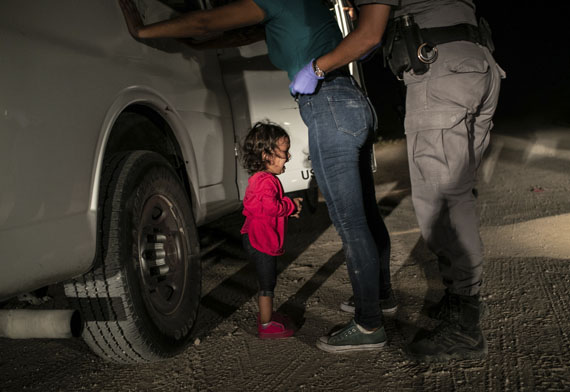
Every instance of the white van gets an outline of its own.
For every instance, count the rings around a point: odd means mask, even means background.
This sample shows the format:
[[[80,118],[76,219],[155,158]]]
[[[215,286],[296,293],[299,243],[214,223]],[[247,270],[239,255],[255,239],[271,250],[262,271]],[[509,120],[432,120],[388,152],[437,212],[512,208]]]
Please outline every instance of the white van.
[[[248,177],[239,164],[237,144],[253,123],[266,118],[283,126],[290,133],[292,159],[281,179],[286,192],[305,190],[311,180],[306,131],[294,100],[289,96],[287,73],[275,69],[269,62],[264,41],[234,49],[196,51],[178,40],[152,40],[137,42],[129,34],[117,1],[58,0],[28,2],[5,0],[0,3],[0,191],[0,301],[57,282],[65,282],[65,292],[80,311],[84,324],[82,336],[97,355],[111,361],[130,364],[173,356],[187,345],[199,303],[201,275],[197,227],[239,209]],[[198,0],[137,0],[137,5],[146,23],[166,19],[178,12],[211,7],[213,2]]]

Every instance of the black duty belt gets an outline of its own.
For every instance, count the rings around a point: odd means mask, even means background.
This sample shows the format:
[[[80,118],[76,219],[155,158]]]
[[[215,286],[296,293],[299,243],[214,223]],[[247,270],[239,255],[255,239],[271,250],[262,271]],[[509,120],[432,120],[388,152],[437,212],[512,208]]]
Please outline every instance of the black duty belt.
[[[480,36],[478,27],[468,24],[460,24],[456,25],[443,27],[425,28],[420,29],[421,35],[426,43],[427,43],[431,46],[442,44],[455,41],[468,41],[480,44],[485,45]]]
[[[398,78],[402,77],[403,73],[412,70],[417,76],[429,71],[429,65],[436,61],[438,54],[438,45],[456,41],[468,41],[485,46],[492,52],[494,48],[488,23],[482,17],[477,26],[465,23],[450,26],[427,28],[420,28],[410,13],[394,19],[387,27],[385,41],[383,47],[384,59],[392,71]]]

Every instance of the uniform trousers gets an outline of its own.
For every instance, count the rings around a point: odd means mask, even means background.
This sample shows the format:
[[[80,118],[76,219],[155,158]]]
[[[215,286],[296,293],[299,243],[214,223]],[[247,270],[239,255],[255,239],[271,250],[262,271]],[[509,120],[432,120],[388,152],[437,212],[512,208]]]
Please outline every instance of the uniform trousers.
[[[478,169],[490,139],[490,132],[493,126],[492,119],[497,105],[501,79],[506,75],[496,63],[488,49],[472,42],[457,41],[438,45],[438,57],[427,73],[419,76],[407,71],[404,75],[404,81],[407,87],[405,126],[413,204],[422,235],[428,246],[438,257],[439,268],[444,283],[450,292],[459,295],[475,295],[479,293],[482,282],[483,246],[479,232],[479,223],[474,190]]]

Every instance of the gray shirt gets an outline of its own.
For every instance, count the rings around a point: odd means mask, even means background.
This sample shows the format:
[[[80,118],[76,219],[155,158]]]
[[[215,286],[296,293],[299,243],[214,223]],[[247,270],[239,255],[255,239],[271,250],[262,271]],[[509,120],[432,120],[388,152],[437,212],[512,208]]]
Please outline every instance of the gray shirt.
[[[384,4],[392,6],[391,15],[392,18],[407,14],[412,14],[416,23],[422,28],[426,28],[448,26],[464,23],[477,25],[473,0],[354,0],[354,4],[358,7],[368,4]]]

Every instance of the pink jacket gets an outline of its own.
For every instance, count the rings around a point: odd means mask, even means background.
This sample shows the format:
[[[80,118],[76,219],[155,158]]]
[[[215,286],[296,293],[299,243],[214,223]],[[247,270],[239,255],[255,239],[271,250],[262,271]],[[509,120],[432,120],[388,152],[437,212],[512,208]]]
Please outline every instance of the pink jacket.
[[[246,218],[245,222],[241,230],[242,234],[248,234],[251,245],[256,249],[264,253],[275,256],[285,253],[283,249],[288,216],[294,213],[296,209],[294,202],[289,197],[284,197],[282,185],[276,176],[267,172],[258,172],[251,176],[248,181],[248,185],[243,202],[243,214]]]

